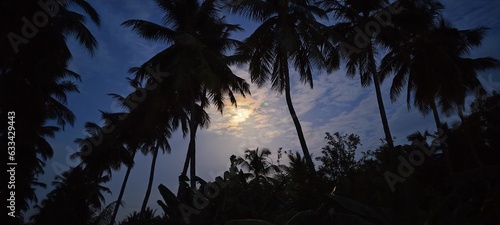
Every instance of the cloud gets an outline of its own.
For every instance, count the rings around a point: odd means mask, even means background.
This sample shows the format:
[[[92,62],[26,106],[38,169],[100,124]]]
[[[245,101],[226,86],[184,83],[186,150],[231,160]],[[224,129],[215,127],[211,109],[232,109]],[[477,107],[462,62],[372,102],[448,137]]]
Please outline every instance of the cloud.
[[[248,136],[257,129],[270,129],[270,119],[276,112],[275,105],[278,105],[279,99],[272,91],[266,88],[257,88],[255,85],[251,84],[251,95],[246,96],[246,99],[240,95],[236,95],[238,108],[231,105],[228,100],[222,115],[216,111],[213,107],[208,110],[211,116],[211,125],[208,130],[221,135],[231,135],[237,137],[241,137]],[[233,68],[234,73],[250,82],[248,73],[244,69],[238,68]]]
[[[74,60],[70,68],[82,74],[81,94],[71,94],[69,101],[70,107],[75,113],[78,119],[75,128],[67,127],[64,135],[57,133],[57,140],[55,161],[65,162],[65,145],[74,146],[73,138],[82,137],[83,121],[99,121],[100,117],[99,109],[107,110],[116,108],[106,93],[113,92],[123,94],[131,93],[125,78],[132,75],[127,73],[128,67],[140,65],[164,48],[165,44],[142,39],[129,28],[121,27],[121,23],[129,19],[141,19],[160,23],[162,14],[153,1],[113,0],[104,1],[90,0],[101,15],[102,23],[100,29],[88,23],[89,29],[93,32],[100,44],[94,58],[89,57],[85,51],[73,41],[71,48]],[[245,98],[237,95],[238,109],[228,103],[223,115],[211,108],[209,112],[213,122],[208,129],[198,132],[197,145],[199,151],[198,172],[204,178],[211,178],[220,171],[227,169],[228,158],[231,154],[242,155],[244,148],[268,147],[274,151],[281,146],[285,150],[301,151],[294,125],[290,117],[285,101],[285,97],[273,91],[266,85],[260,89],[251,85],[252,95]],[[363,146],[359,150],[374,149],[380,145],[379,139],[384,137],[380,116],[373,86],[361,89],[359,78],[350,79],[345,76],[345,71],[340,70],[330,75],[318,74],[314,77],[314,90],[299,82],[296,73],[292,73],[292,98],[302,126],[310,152],[319,157],[320,148],[326,144],[324,137],[324,132],[356,133],[360,135]],[[500,4],[496,1],[464,1],[444,0],[447,16],[460,29],[470,29],[481,25],[494,28],[488,31],[482,47],[473,49],[472,53],[473,57],[492,56],[500,59],[497,42],[500,38],[500,21],[496,15],[500,10]],[[415,131],[434,130],[432,115],[424,118],[415,108],[408,112],[404,97],[392,104],[388,98],[389,79],[381,88],[392,134],[397,137],[396,144],[405,144],[407,135]],[[182,139],[180,134],[172,138],[172,153],[166,157],[166,162],[160,161],[156,182],[169,183],[169,187],[176,187],[178,175],[185,156],[188,140]],[[148,174],[150,159],[138,159],[138,168],[131,178],[131,190],[126,198],[128,210],[120,210],[122,215],[139,208],[145,187],[143,174]],[[235,37],[245,37],[255,25],[245,20],[236,20],[230,15],[227,20],[232,23],[242,22],[248,33],[238,33]],[[122,172],[114,175],[114,179],[110,184],[113,190],[118,190],[121,183]],[[236,74],[250,81],[246,68],[232,68]],[[155,206],[153,199],[160,199],[157,189],[153,189],[150,206]],[[489,70],[482,81],[488,83]],[[499,90],[498,86],[491,86],[487,90]],[[48,184],[53,177],[44,177]],[[493,81],[500,82],[498,77],[492,76]],[[106,201],[115,201],[115,195]],[[142,188],[134,190],[134,186]]]

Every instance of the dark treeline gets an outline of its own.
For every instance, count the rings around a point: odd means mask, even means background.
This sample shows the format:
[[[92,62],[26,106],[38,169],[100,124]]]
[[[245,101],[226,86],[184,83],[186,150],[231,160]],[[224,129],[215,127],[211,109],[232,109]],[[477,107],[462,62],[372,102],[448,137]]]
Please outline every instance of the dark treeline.
[[[99,26],[100,18],[96,10],[85,0],[28,0],[24,1],[6,0],[0,3],[0,117],[8,123],[0,128],[0,144],[7,148],[1,168],[5,171],[13,170],[6,163],[15,160],[15,195],[11,194],[11,177],[2,175],[0,198],[5,200],[15,196],[15,209],[4,207],[1,212],[9,224],[55,225],[202,224],[496,224],[500,224],[500,94],[486,92],[477,78],[478,73],[500,67],[500,62],[492,57],[469,58],[470,49],[480,46],[487,30],[483,27],[466,30],[457,29],[442,16],[443,4],[433,0],[330,0],[318,1],[296,0],[155,0],[163,16],[163,24],[131,19],[121,23],[141,37],[166,47],[141,65],[131,68],[129,83],[136,90],[125,96],[110,94],[123,105],[123,112],[102,112],[102,123],[87,122],[85,126],[88,136],[74,140],[82,147],[73,157],[82,160],[78,166],[56,177],[51,192],[39,201],[35,192],[35,187],[46,187],[38,179],[54,152],[47,139],[74,122],[76,116],[66,106],[68,93],[75,92],[80,75],[67,68],[72,56],[65,41],[72,35],[92,56],[99,43],[85,26],[85,17]],[[278,149],[278,159],[288,158],[286,165],[268,161],[271,151],[265,148],[249,149],[241,156],[230,156],[231,166],[223,176],[211,181],[205,181],[196,175],[197,131],[210,125],[210,116],[206,110],[211,104],[222,114],[229,103],[237,107],[236,95],[250,96],[249,83],[232,72],[231,66],[248,65],[251,82],[261,87],[266,84],[285,97],[301,148],[297,151]],[[384,132],[381,146],[356,161],[355,154],[362,141],[356,134],[326,133],[326,145],[315,160],[311,156],[291,97],[290,69],[298,73],[301,82],[313,88],[313,73],[317,71],[359,78],[364,88],[373,84]],[[432,113],[436,124],[436,131],[408,134],[408,145],[395,145],[384,107],[383,96],[388,94],[394,102],[405,91],[409,109],[412,105],[424,115]],[[162,213],[148,208],[157,158],[160,154],[171,151],[169,143],[172,132],[180,131],[189,141],[184,165],[180,173],[177,194],[161,184],[158,189],[163,198],[157,201]],[[141,209],[121,221],[117,217],[137,152],[153,155],[147,188]],[[232,40],[232,34],[243,29],[239,25],[227,23],[223,15],[233,12],[260,24],[245,40]],[[110,190],[106,186],[114,171],[127,169],[121,190]],[[457,114],[461,120],[450,126],[440,120],[442,115]],[[115,202],[105,203],[103,195],[112,191],[119,194]],[[29,211],[30,205],[35,205],[35,215],[25,221],[23,213]],[[465,100],[471,93],[477,97],[469,108]],[[382,90],[381,82],[392,82],[390,90]],[[85,15],[69,10],[77,6]],[[344,67],[348,74],[336,72]]]

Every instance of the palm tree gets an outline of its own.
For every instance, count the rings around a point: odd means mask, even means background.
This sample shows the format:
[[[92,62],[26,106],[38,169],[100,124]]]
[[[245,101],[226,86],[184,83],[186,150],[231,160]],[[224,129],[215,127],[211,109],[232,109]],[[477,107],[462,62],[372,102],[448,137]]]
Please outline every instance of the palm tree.
[[[116,204],[111,215],[109,222],[109,223],[105,225],[114,225],[119,209],[119,207],[122,205],[122,201],[127,183],[133,166],[127,166],[127,169],[121,186],[119,194],[117,198]],[[135,158],[135,151],[132,155],[132,159]]]
[[[441,4],[431,1],[423,1],[431,4],[427,7],[407,6],[417,10],[405,12],[399,16],[407,19],[396,20],[394,31],[388,35],[393,36],[384,43],[391,51],[383,58],[381,74],[383,78],[390,74],[395,74],[391,88],[391,100],[396,101],[406,83],[407,93],[407,103],[410,108],[412,94],[413,96],[413,103],[424,115],[432,110],[437,129],[442,126],[439,116],[440,111],[448,115],[455,110],[461,116],[466,95],[482,85],[477,78],[477,72],[500,67],[499,61],[490,57],[486,57],[473,59],[465,57],[473,47],[479,47],[487,29],[483,27],[467,30],[460,30],[453,27],[439,15],[439,11],[443,8]]]
[[[138,149],[144,154],[153,153],[153,158],[150,178],[143,205],[147,205],[152,185],[156,160],[160,147],[162,151],[170,151],[170,147],[167,140],[170,136],[173,129],[170,125],[170,121],[174,113],[168,108],[171,111],[164,111],[166,107],[157,107],[159,104],[151,104],[158,99],[158,93],[154,91],[147,91],[137,82],[131,81],[132,87],[136,88],[136,92],[133,92],[125,97],[115,94],[109,94],[114,98],[122,105],[127,112],[117,113],[110,113],[102,112],[102,118],[106,123],[104,127],[100,127],[96,124],[92,123],[86,123],[87,131],[91,136],[84,139],[77,139],[76,141],[81,147],[81,151],[75,154],[75,157],[81,158],[86,170],[93,174],[93,177],[102,175],[105,171],[110,177],[113,170],[119,169],[123,163],[126,165],[127,169],[117,201],[117,205],[113,210],[110,221],[110,225],[114,223],[124,194],[125,189],[133,164],[133,160]],[[139,90],[145,91],[147,97],[138,102],[134,102]],[[138,103],[135,107],[129,103],[131,102]],[[165,126],[157,126],[156,124],[168,124]],[[165,114],[168,116],[161,116],[158,114]],[[174,123],[175,128],[178,126]]]
[[[280,168],[284,173],[279,174],[277,178],[280,182],[284,184],[284,192],[292,205],[292,207],[301,209],[302,208],[316,207],[318,203],[317,199],[322,199],[324,194],[328,192],[333,187],[326,182],[319,179],[311,179],[311,173],[308,168],[305,158],[298,152],[293,153],[291,150],[285,152],[289,160],[289,165],[284,165]],[[321,178],[321,172],[319,168],[318,173],[318,177]]]
[[[72,4],[84,10],[94,23],[99,24],[99,17],[96,11],[84,0],[71,0],[64,3],[54,1],[55,5],[49,7],[55,15],[49,16],[43,21],[28,21],[24,18],[32,19],[29,15],[39,15],[41,9],[37,1],[24,2],[10,1],[1,1],[0,6],[0,47],[2,51],[0,55],[0,115],[5,118],[8,111],[15,111],[19,118],[28,118],[24,120],[16,120],[17,138],[24,140],[17,147],[17,160],[19,167],[17,173],[18,181],[16,185],[18,190],[32,190],[31,182],[35,180],[37,176],[44,172],[38,165],[52,156],[52,150],[43,138],[52,136],[45,133],[45,125],[48,121],[55,120],[62,129],[67,122],[72,125],[75,118],[72,112],[66,106],[66,93],[78,91],[76,86],[71,79],[79,80],[79,76],[67,68],[72,55],[66,44],[67,35],[74,35],[79,42],[91,53],[95,51],[97,44],[96,40],[85,26],[84,21],[85,17],[78,13],[68,10],[67,5]],[[36,195],[19,191],[18,204],[22,212],[27,209],[27,201],[36,199]],[[26,23],[36,23],[35,29],[31,29],[32,33],[26,34],[21,29]],[[32,149],[45,148],[47,158]],[[6,192],[3,184],[0,194],[3,198]],[[2,142],[7,133],[1,130]]]
[[[120,170],[122,163],[130,167],[133,163],[133,159],[129,150],[125,147],[123,142],[103,143],[95,146],[91,146],[91,139],[97,139],[103,136],[105,127],[101,127],[95,123],[87,122],[85,126],[86,128],[86,132],[90,134],[90,136],[84,139],[76,139],[75,142],[81,146],[80,151],[75,153],[72,157],[77,157],[81,159],[81,162],[79,166],[85,169],[85,171],[89,173],[89,177],[99,177],[105,175],[112,176],[112,170]]]
[[[364,34],[365,28],[369,22],[376,21],[376,17],[381,10],[388,10],[392,5],[385,0],[371,0],[367,1],[361,0],[347,0],[339,1],[327,0],[322,3],[328,10],[333,12],[334,16],[339,20],[336,24],[330,27],[330,36],[335,42],[339,42],[347,68],[347,76],[352,77],[359,73],[361,84],[364,88],[373,82],[375,87],[376,97],[380,114],[386,141],[390,150],[394,149],[393,139],[390,130],[384,105],[380,86],[381,81],[376,59],[377,49],[377,31],[373,31],[372,35]],[[355,51],[345,46],[358,46]],[[364,41],[360,41],[359,36],[364,35]]]
[[[267,176],[275,172],[279,172],[280,170],[278,166],[273,164],[268,161],[271,154],[270,150],[266,148],[262,149],[260,152],[258,148],[254,150],[246,149],[245,152],[245,156],[236,158],[235,162],[243,168],[247,169],[249,172],[253,173],[253,180],[255,180],[259,183],[262,178],[266,179]]]
[[[326,65],[328,72],[338,68],[338,59],[336,51],[324,35],[325,26],[318,22],[316,18],[325,18],[326,15],[324,11],[305,0],[279,0],[273,1],[261,0],[257,1],[249,0],[244,0],[232,7],[233,11],[262,23],[244,42],[238,49],[238,54],[249,62],[249,70],[252,81],[260,87],[270,80],[272,88],[280,93],[285,92],[286,102],[295,127],[304,156],[311,171],[315,171],[314,167],[300,123],[292,103],[289,63],[293,64],[294,68],[299,74],[301,81],[313,87],[313,71],[315,66],[321,68]],[[326,58],[325,54],[331,56]]]
[[[124,104],[137,96],[135,92],[124,98],[116,94],[112,94],[122,105],[130,111],[129,115],[123,120],[116,122],[121,123],[116,133],[121,133],[122,142],[128,146],[135,148],[133,155],[138,150],[145,154],[151,152],[153,156],[151,165],[150,174],[146,191],[140,213],[144,213],[151,193],[154,177],[157,157],[160,149],[164,152],[170,152],[170,146],[168,140],[171,136],[171,132],[178,127],[176,123],[172,125],[171,120],[177,121],[176,115],[172,109],[171,101],[163,101],[159,95],[159,89],[147,90],[141,83],[131,80],[131,86],[138,90],[143,90],[144,98],[135,108]],[[159,102],[166,102],[167,105],[156,104]],[[134,132],[126,132],[130,129],[134,129]],[[116,215],[116,213],[112,220],[113,223]],[[125,180],[122,189],[124,190]],[[130,166],[127,173],[130,172]],[[128,179],[127,175],[124,179]],[[124,194],[120,192],[121,196]]]
[[[148,182],[148,184],[144,200],[143,201],[143,205],[142,203],[140,214],[144,213],[146,209],[149,198],[152,188],[155,170],[156,161],[161,143],[159,142],[166,142],[168,145],[168,141],[166,141],[167,136],[164,140],[161,140],[161,139],[157,141],[159,143],[155,143],[155,146],[151,146],[153,149],[152,154],[153,154],[150,172],[150,176]],[[163,151],[170,151],[170,148],[166,149],[163,149]]]
[[[112,209],[112,213],[110,219],[110,224],[113,224],[117,214],[119,207],[121,204],[127,181],[134,163],[134,159],[136,151],[134,147],[126,146],[125,140],[109,140],[113,138],[104,139],[105,134],[104,130],[108,129],[107,127],[112,124],[118,124],[120,116],[124,116],[125,113],[104,113],[103,111],[102,116],[107,122],[105,126],[101,127],[94,123],[87,122],[85,126],[87,133],[91,135],[84,139],[77,139],[74,141],[81,146],[80,151],[71,156],[74,158],[78,157],[83,162],[79,165],[82,167],[85,166],[84,169],[88,174],[89,179],[93,179],[107,173],[107,176],[111,177],[112,171],[120,169],[122,164],[127,166],[126,174],[115,205]],[[91,139],[97,140],[102,138],[103,142],[97,145],[93,145],[93,141]]]
[[[124,220],[119,223],[121,225],[136,225],[141,224],[160,225],[165,224],[165,218],[163,218],[157,215],[155,215],[156,211],[150,208],[148,208],[143,212],[145,213],[140,213],[134,212],[128,215]]]
[[[432,2],[430,7],[421,7],[415,11],[400,15],[407,18],[413,17],[417,19],[396,20],[394,32],[389,36],[394,36],[385,44],[392,50],[382,59],[382,76],[394,73],[395,75],[391,89],[391,97],[394,101],[399,95],[406,83],[408,108],[411,104],[410,100],[413,94],[413,103],[424,115],[432,111],[436,125],[438,130],[444,128],[439,117],[440,110],[448,116],[456,109],[463,121],[463,113],[466,95],[482,86],[477,77],[477,72],[482,71],[500,66],[499,60],[489,57],[472,59],[465,57],[472,47],[476,47],[480,45],[486,29],[482,27],[469,30],[459,30],[453,27],[440,16],[439,12],[442,8],[441,4]],[[453,173],[449,151],[445,146],[443,150],[449,174]],[[468,149],[471,156],[477,164],[481,164],[472,144]],[[415,23],[421,23],[416,26],[407,26]],[[412,9],[416,7],[409,5]]]
[[[183,116],[176,118],[182,122],[170,122],[183,125],[188,120],[190,136],[190,142],[186,162],[189,161],[191,182],[192,189],[196,189],[195,176],[196,178],[195,161],[196,150],[195,141],[197,127],[208,126],[209,118],[204,109],[209,105],[213,105],[222,113],[225,103],[225,97],[228,96],[232,104],[236,105],[236,99],[233,92],[238,92],[244,96],[250,93],[248,84],[242,79],[238,77],[228,67],[237,59],[226,55],[226,51],[235,46],[238,42],[228,37],[234,31],[240,30],[239,26],[225,23],[219,15],[218,1],[212,0],[204,1],[200,4],[197,0],[172,0],[166,1],[156,0],[157,4],[165,14],[164,18],[165,26],[142,20],[130,20],[123,23],[124,26],[130,27],[144,38],[156,41],[163,41],[171,45],[154,56],[140,67],[130,70],[136,74],[135,81],[140,82],[157,82],[157,76],[151,72],[150,68],[157,68],[163,72],[168,72],[168,76],[158,86],[160,102],[156,100],[155,104],[163,102],[170,103],[175,102],[176,106],[173,110]],[[187,172],[187,166],[185,166],[181,176],[185,176]]]
[[[89,179],[88,174],[81,168],[77,167],[65,172],[61,175],[56,177],[53,183],[55,189],[48,194],[46,199],[41,202],[41,204],[36,206],[38,213],[31,217],[31,222],[37,225],[52,224],[56,225],[71,224],[87,224],[87,221],[91,218],[95,211],[103,207],[104,199],[102,192],[109,192],[109,190],[99,184],[109,181],[109,176],[103,176],[96,179]]]
[[[16,207],[24,211],[30,208],[27,200],[34,202],[38,201],[35,190],[35,187],[39,187],[46,188],[46,184],[38,181],[38,176],[44,173],[45,161],[53,156],[53,149],[46,139],[47,138],[54,138],[55,132],[59,130],[59,127],[49,126],[42,126],[36,133],[35,139],[33,141],[34,148],[27,152],[26,149],[19,149],[19,145],[16,151],[24,151],[25,155],[21,158],[17,158],[17,160],[22,159],[25,166],[29,164],[29,168],[17,168],[16,174],[19,173],[24,175],[16,177],[16,183],[21,185],[16,185],[16,199],[22,199],[25,201],[17,201]],[[29,173],[29,176],[25,176],[25,173]]]
[[[149,173],[149,177],[148,186],[146,189],[146,194],[142,203],[141,210],[139,214],[143,214],[145,211],[148,204],[149,199],[149,195],[151,195],[151,189],[153,186],[153,181],[155,173],[156,162],[157,156],[158,158],[159,147],[158,145],[153,147],[153,158],[151,161],[151,168]]]
[[[120,204],[128,177],[133,163],[133,158],[138,150],[145,154],[151,152],[153,156],[151,166],[150,175],[143,204],[141,208],[141,214],[146,208],[152,188],[155,170],[156,161],[159,151],[170,152],[170,146],[168,142],[172,131],[178,126],[174,123],[172,128],[171,121],[175,114],[168,105],[160,107],[154,102],[159,100],[158,91],[145,91],[147,96],[136,108],[132,108],[124,103],[135,97],[134,93],[130,94],[126,97],[112,94],[130,113],[103,113],[103,119],[107,120],[109,126],[114,126],[115,128],[112,133],[107,135],[105,141],[98,146],[94,146],[95,150],[90,156],[94,155],[100,158],[89,163],[102,162],[105,167],[112,166],[114,161],[118,167],[122,162],[128,167],[117,202]],[[128,152],[127,148],[131,150],[132,157],[128,158],[121,158],[120,155],[124,155],[128,156],[131,154],[125,154],[115,150],[111,146],[115,146],[122,151]],[[111,223],[114,223],[117,214],[118,208],[115,208],[112,216]],[[140,84],[136,82],[131,82],[132,86],[137,89],[141,89]],[[105,155],[109,155],[109,158],[102,157],[98,152],[99,150],[103,151]],[[90,171],[103,171],[102,168],[95,168]],[[168,100],[167,103],[172,103]]]

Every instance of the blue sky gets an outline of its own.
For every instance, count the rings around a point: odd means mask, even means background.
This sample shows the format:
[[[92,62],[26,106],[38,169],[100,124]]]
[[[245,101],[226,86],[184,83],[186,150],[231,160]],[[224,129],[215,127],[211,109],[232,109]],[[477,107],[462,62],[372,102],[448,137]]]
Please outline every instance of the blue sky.
[[[70,166],[76,166],[78,162],[70,160],[69,156],[79,148],[73,141],[77,138],[85,137],[84,123],[88,121],[98,122],[100,118],[100,111],[121,111],[120,107],[106,94],[115,93],[126,95],[132,91],[125,78],[132,76],[126,72],[130,67],[139,65],[167,46],[162,43],[156,43],[141,39],[132,30],[119,25],[127,19],[141,19],[160,23],[162,14],[152,1],[112,0],[101,1],[88,0],[101,15],[102,24],[99,28],[89,23],[88,27],[99,41],[99,47],[95,56],[91,58],[73,39],[69,39],[74,58],[70,68],[82,75],[82,81],[79,85],[80,93],[69,95],[68,106],[76,115],[77,119],[74,127],[66,127],[65,131],[57,133],[56,138],[50,141],[55,151],[55,157],[47,163],[46,174],[40,179],[47,183]],[[266,147],[271,149],[275,161],[277,149],[281,147],[286,150],[300,151],[300,146],[296,137],[296,132],[286,106],[284,97],[272,91],[266,86],[259,89],[252,85],[252,95],[245,98],[238,98],[238,109],[228,106],[222,115],[210,108],[211,122],[210,128],[198,131],[197,140],[197,171],[199,176],[210,181],[228,168],[230,154],[241,155],[246,148]],[[345,76],[345,71],[342,69],[329,75],[322,72],[316,72],[314,80],[314,90],[302,84],[297,79],[293,80],[292,94],[293,102],[301,122],[310,151],[316,156],[320,155],[321,148],[325,145],[324,132],[356,133],[360,135],[363,146],[359,147],[359,152],[377,148],[380,143],[380,139],[384,136],[373,86],[362,89],[358,78],[350,79]],[[488,1],[443,0],[442,3],[446,6],[445,15],[454,25],[461,29],[466,29],[484,26],[491,28],[483,42],[483,46],[472,51],[471,57],[491,56],[500,59],[500,22],[499,18],[500,2],[496,0]],[[390,83],[386,81],[382,86],[383,95],[392,134],[396,137],[395,144],[407,144],[406,136],[414,131],[435,130],[432,116],[423,117],[415,108],[408,111],[404,97],[391,104],[388,94]],[[157,164],[154,186],[149,205],[157,209],[156,201],[161,198],[156,188],[161,182],[173,190],[177,189],[177,177],[181,171],[189,141],[177,133],[171,139],[172,153],[159,156]],[[138,155],[124,198],[126,210],[120,210],[119,218],[140,208],[147,184],[149,173],[151,156]],[[487,91],[500,90],[500,70],[480,74],[480,79]],[[231,23],[241,24],[246,31],[234,35],[238,39],[243,39],[255,28],[255,24],[235,16],[228,16],[227,20]],[[107,199],[107,204],[115,200],[124,175],[124,171],[118,171],[113,174],[113,180],[106,185],[114,192]],[[235,73],[249,81],[245,66],[233,68]],[[46,190],[39,190],[39,199],[43,199],[45,194],[51,189],[50,185]],[[457,121],[455,117],[442,118],[449,122]],[[291,77],[298,78],[294,72]]]

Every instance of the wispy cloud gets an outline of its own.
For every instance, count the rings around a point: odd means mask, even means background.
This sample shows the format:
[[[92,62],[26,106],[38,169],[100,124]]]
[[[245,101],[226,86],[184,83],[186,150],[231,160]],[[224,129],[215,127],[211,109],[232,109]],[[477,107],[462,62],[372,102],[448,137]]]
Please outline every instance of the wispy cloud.
[[[100,115],[99,110],[118,110],[107,93],[127,94],[131,92],[125,79],[129,67],[140,65],[167,46],[161,43],[155,43],[141,38],[129,28],[121,27],[121,23],[129,19],[141,19],[161,23],[161,13],[153,1],[117,0],[98,1],[89,0],[101,15],[102,23],[100,29],[89,23],[89,27],[99,42],[99,47],[94,58],[89,57],[86,52],[73,41],[70,45],[74,58],[70,68],[81,74],[84,81],[79,85],[82,93],[69,95],[69,108],[74,111],[78,119],[74,128],[67,127],[64,134],[58,133],[56,141],[51,140],[58,152],[53,161],[66,164],[65,146],[74,146],[73,140],[82,136],[83,124],[87,121],[99,121]],[[277,147],[300,151],[297,135],[286,105],[284,96],[273,91],[267,86],[260,88],[251,85],[252,95],[245,98],[238,96],[238,108],[234,108],[228,103],[223,115],[213,109],[209,112],[213,121],[208,130],[199,131],[197,139],[199,151],[198,169],[202,177],[212,175],[227,169],[228,157],[232,154],[241,155],[244,148],[269,147],[275,151]],[[375,149],[380,143],[379,139],[384,136],[373,86],[362,89],[358,78],[350,79],[345,76],[345,71],[338,71],[331,75],[315,74],[313,90],[299,82],[297,76],[293,73],[292,97],[310,150],[316,157],[325,143],[324,132],[356,133],[360,135],[363,145],[360,150]],[[498,44],[500,37],[500,22],[497,15],[500,10],[499,2],[486,0],[468,1],[442,0],[446,7],[446,17],[450,19],[454,25],[462,29],[468,29],[483,25],[490,28],[481,47],[472,51],[472,57],[492,56],[500,59]],[[407,110],[404,97],[392,104],[388,98],[389,79],[382,87],[390,127],[397,144],[407,143],[405,136],[415,131],[434,130],[434,123],[431,116],[423,118],[416,109]],[[177,135],[172,140],[172,154],[168,156],[168,162],[159,162],[158,166],[165,166],[158,175],[157,182],[168,182],[173,188],[177,183],[177,177],[184,159],[188,141]],[[145,188],[141,179],[148,169],[149,160],[139,160],[136,174],[131,176],[131,193],[142,193]],[[250,33],[256,24],[230,15],[227,20],[232,23],[241,23]],[[128,209],[137,209],[140,205],[142,196],[127,196]],[[232,68],[235,73],[250,82],[246,68]],[[120,177],[117,173],[112,183],[112,190],[118,190],[121,183]],[[499,82],[498,71],[492,71],[492,81]],[[53,177],[54,173],[47,173],[44,179],[48,184]],[[240,33],[234,37],[242,39],[249,33]],[[151,199],[161,198],[155,189]],[[489,82],[487,73],[482,82]],[[488,86],[489,91],[495,88],[499,90],[497,86]],[[108,202],[116,200],[114,195]],[[124,210],[124,214],[130,211]]]

